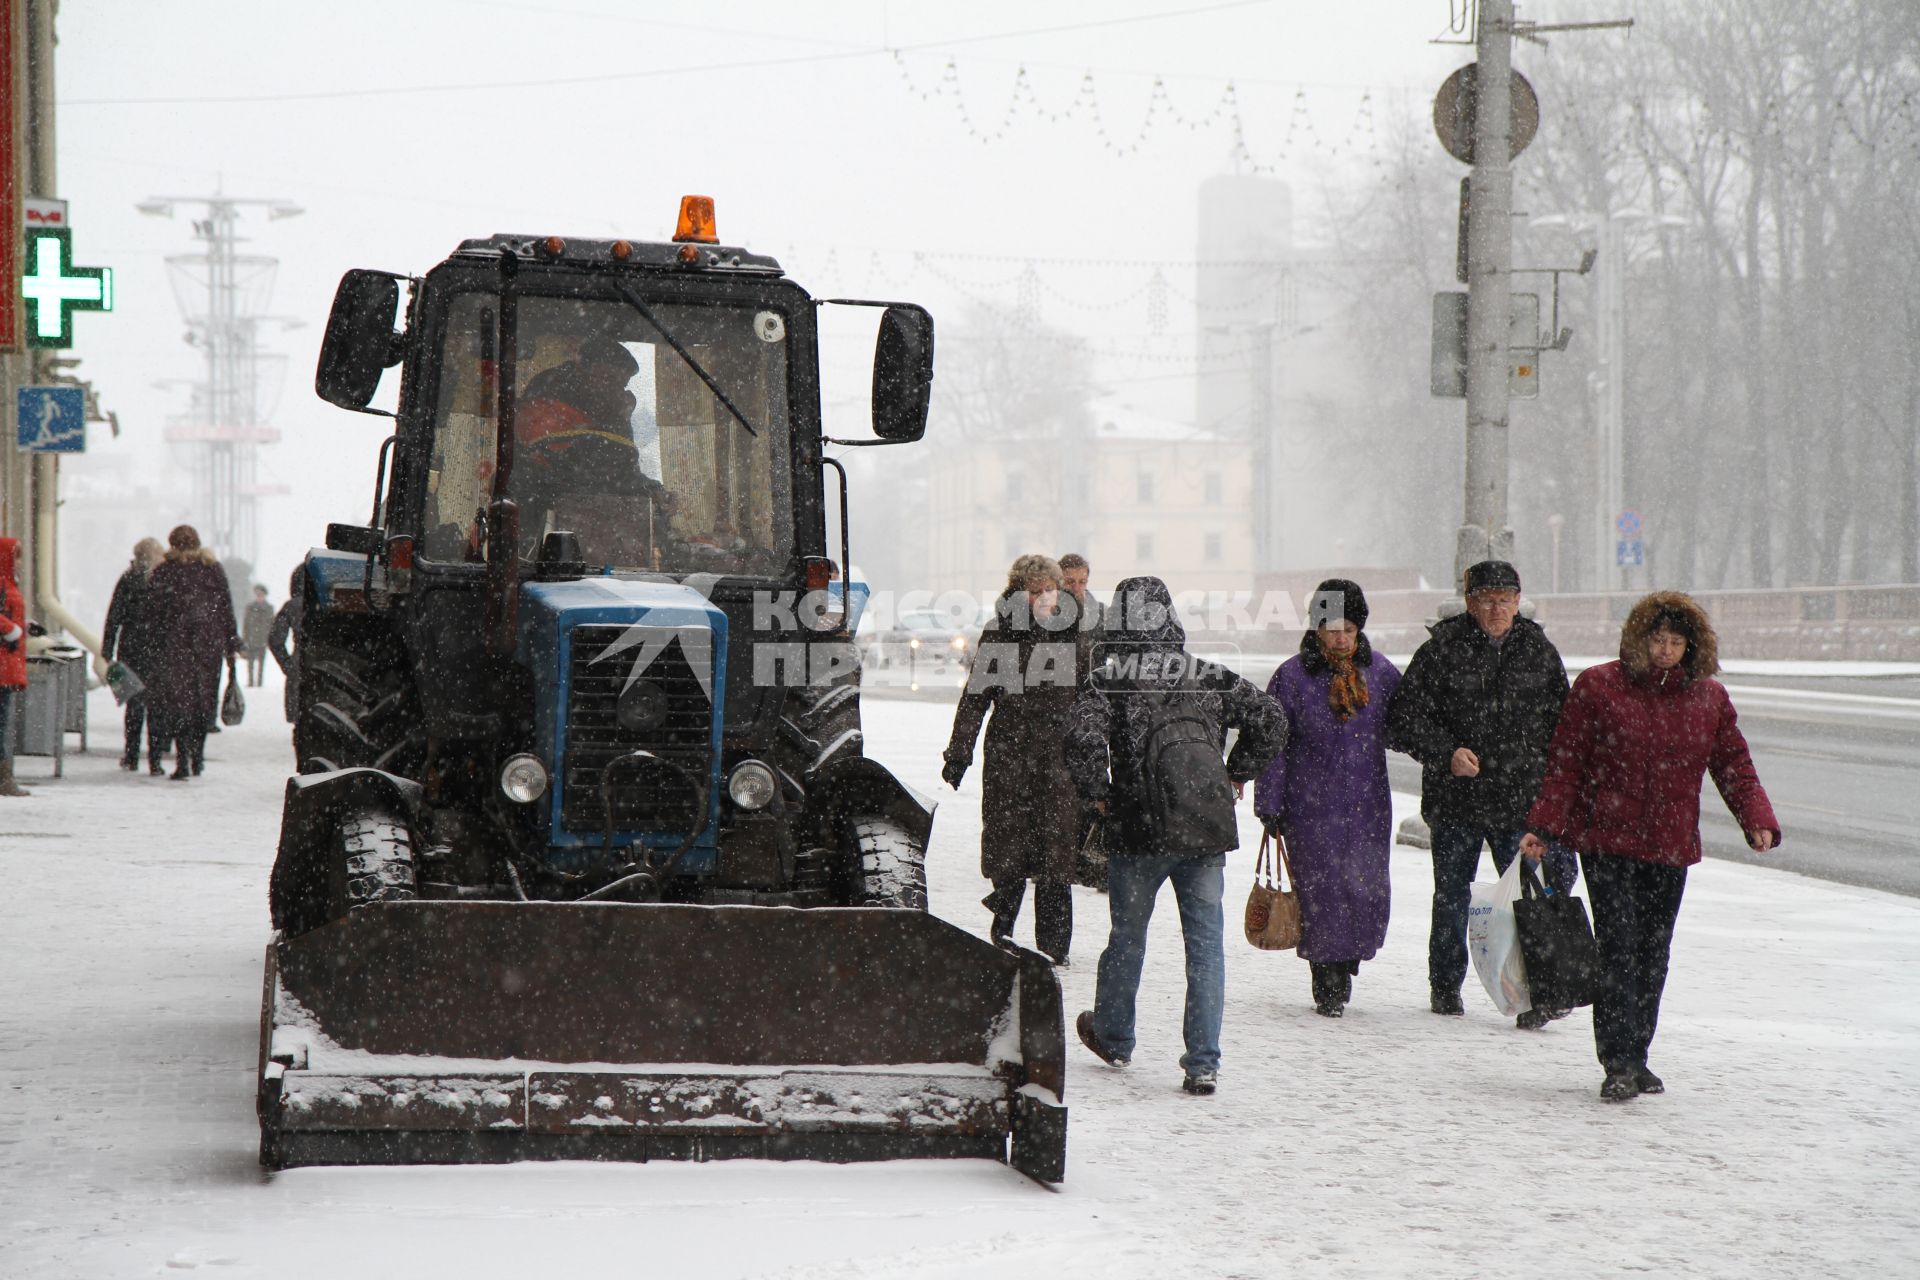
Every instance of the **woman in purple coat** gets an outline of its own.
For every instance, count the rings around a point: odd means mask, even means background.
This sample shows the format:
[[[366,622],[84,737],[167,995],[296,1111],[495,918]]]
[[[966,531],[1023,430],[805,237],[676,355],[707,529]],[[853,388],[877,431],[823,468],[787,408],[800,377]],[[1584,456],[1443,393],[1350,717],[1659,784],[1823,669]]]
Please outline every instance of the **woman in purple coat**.
[[[231,655],[242,651],[227,576],[210,549],[202,547],[196,530],[183,524],[169,533],[169,550],[150,578],[147,616],[156,648],[151,671],[141,673],[147,680],[151,712],[161,726],[162,739],[177,742],[175,781],[202,773],[205,739],[219,709],[221,668]]]
[[[1315,1011],[1326,1017],[1342,1017],[1360,962],[1373,958],[1385,939],[1390,909],[1391,798],[1385,759],[1385,718],[1401,673],[1387,658],[1373,653],[1362,630],[1369,610],[1360,586],[1345,579],[1329,579],[1317,588],[1309,616],[1314,625],[1302,638],[1301,653],[1279,666],[1267,690],[1284,708],[1293,730],[1284,749],[1257,780],[1255,809],[1269,834],[1285,843],[1304,919],[1298,954],[1310,963]]]

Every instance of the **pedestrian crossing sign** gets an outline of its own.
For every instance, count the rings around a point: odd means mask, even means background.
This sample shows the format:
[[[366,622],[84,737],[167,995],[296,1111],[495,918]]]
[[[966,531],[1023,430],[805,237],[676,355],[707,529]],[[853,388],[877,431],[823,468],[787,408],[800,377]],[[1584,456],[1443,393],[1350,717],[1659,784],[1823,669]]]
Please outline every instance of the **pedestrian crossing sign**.
[[[78,453],[85,451],[85,401],[83,389],[76,386],[25,386],[17,390],[16,442],[19,449],[35,452]]]

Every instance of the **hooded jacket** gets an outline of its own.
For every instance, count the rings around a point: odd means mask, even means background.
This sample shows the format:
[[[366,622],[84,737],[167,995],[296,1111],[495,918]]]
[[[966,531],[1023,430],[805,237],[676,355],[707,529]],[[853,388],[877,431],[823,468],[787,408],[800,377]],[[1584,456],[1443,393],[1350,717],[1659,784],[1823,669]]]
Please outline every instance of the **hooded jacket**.
[[[0,538],[0,689],[23,689],[27,683],[26,638],[27,618],[24,601],[15,578],[15,568],[20,544],[18,538]]]
[[[1094,675],[1073,706],[1067,730],[1066,763],[1076,788],[1088,801],[1110,800],[1108,848],[1116,853],[1160,853],[1138,811],[1142,784],[1139,765],[1149,725],[1144,701],[1128,696],[1189,682],[1201,716],[1209,722],[1224,752],[1227,730],[1238,729],[1238,738],[1224,761],[1229,779],[1242,783],[1254,779],[1285,746],[1289,727],[1280,706],[1263,691],[1218,665],[1198,660],[1185,653],[1186,638],[1165,583],[1152,576],[1122,580],[1107,610],[1093,651]]]
[[[1415,757],[1423,767],[1421,815],[1430,823],[1449,822],[1509,830],[1521,828],[1546,769],[1547,752],[1569,687],[1561,657],[1541,627],[1529,619],[1516,617],[1503,641],[1496,646],[1471,615],[1462,614],[1436,622],[1410,663],[1388,709],[1387,746]],[[1463,746],[1473,751],[1481,764],[1477,777],[1455,776],[1451,771],[1452,753]]]
[[[1583,852],[1612,854],[1670,866],[1688,866],[1700,861],[1699,808],[1703,774],[1711,774],[1724,801],[1745,832],[1770,831],[1779,842],[1780,827],[1759,780],[1727,690],[1717,680],[1717,641],[1704,610],[1682,593],[1664,592],[1647,596],[1635,606],[1623,627],[1619,659],[1584,671],[1574,684],[1552,741],[1549,769],[1526,823],[1536,833],[1562,840]],[[1652,668],[1646,643],[1662,610],[1681,611],[1690,621],[1695,634],[1681,663],[1665,672]]]

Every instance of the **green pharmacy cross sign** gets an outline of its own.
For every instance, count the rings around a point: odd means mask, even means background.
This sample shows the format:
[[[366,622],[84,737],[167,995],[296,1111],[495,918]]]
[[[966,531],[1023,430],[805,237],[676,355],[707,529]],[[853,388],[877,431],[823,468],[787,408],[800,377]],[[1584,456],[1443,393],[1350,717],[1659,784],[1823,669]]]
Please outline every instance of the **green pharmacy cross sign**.
[[[73,268],[70,227],[36,227],[26,232],[26,272],[22,278],[22,292],[31,309],[26,338],[29,346],[41,348],[66,348],[72,345],[72,313],[79,310],[110,311],[113,305],[112,271],[108,268]]]

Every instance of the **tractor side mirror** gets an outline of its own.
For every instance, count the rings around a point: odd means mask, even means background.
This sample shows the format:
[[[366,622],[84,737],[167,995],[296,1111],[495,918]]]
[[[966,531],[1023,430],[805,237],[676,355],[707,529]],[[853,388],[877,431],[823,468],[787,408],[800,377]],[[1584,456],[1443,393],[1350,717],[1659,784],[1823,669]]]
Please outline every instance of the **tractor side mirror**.
[[[385,272],[359,269],[348,271],[339,284],[324,333],[315,384],[317,394],[331,404],[354,411],[373,412],[366,407],[377,390],[383,370],[399,362],[404,352],[402,338],[393,330],[398,313],[400,277]]]
[[[925,309],[911,304],[887,305],[881,317],[876,344],[872,397],[873,431],[880,439],[894,444],[921,440],[926,427],[933,374],[933,319]]]

